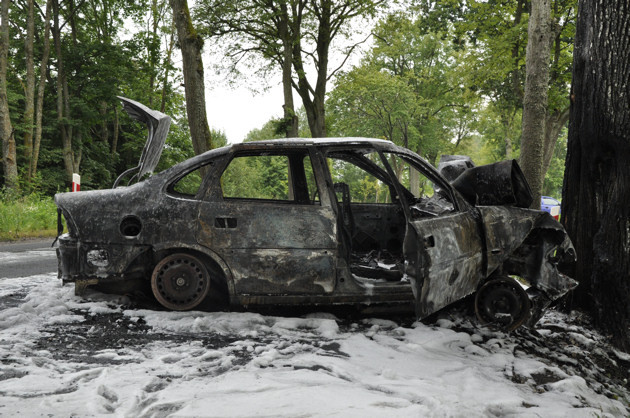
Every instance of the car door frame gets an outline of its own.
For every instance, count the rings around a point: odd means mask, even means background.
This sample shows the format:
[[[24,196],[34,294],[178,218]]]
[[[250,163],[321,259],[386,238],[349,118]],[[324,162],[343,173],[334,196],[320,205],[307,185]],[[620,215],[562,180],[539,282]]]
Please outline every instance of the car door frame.
[[[337,217],[327,193],[315,147],[282,146],[264,149],[245,146],[232,148],[208,175],[207,192],[199,207],[197,241],[215,252],[225,261],[231,272],[234,294],[243,304],[266,303],[275,298],[331,294],[335,289],[338,245],[336,222]],[[240,156],[269,154],[286,156],[297,153],[302,154],[310,159],[319,196],[319,204],[240,198],[224,198],[220,184],[221,177],[231,162]],[[291,236],[291,230],[299,232]]]
[[[455,301],[475,292],[485,276],[485,266],[483,234],[481,219],[475,208],[465,202],[446,180],[442,178],[436,170],[412,153],[398,149],[378,149],[379,154],[396,189],[407,221],[407,228],[403,245],[403,256],[405,260],[405,273],[411,281],[416,303],[416,315],[420,318],[424,318]],[[411,213],[409,198],[410,193],[398,180],[384,152],[396,154],[413,166],[446,193],[454,207],[454,211],[446,215],[423,219],[414,219]]]

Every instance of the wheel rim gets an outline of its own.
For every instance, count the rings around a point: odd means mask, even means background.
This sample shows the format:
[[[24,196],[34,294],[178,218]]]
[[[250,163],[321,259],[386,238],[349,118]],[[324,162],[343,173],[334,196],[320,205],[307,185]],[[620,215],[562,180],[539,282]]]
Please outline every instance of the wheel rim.
[[[492,325],[505,330],[510,331],[515,329],[522,325],[529,316],[531,303],[528,296],[524,289],[514,280],[510,278],[502,278],[487,282],[477,293],[475,300],[475,311],[481,323]]]
[[[187,254],[173,254],[163,259],[155,268],[152,275],[151,282],[153,293],[160,304],[169,309],[176,310],[189,310],[194,308],[200,304],[208,294],[209,288],[209,276],[207,271],[203,264],[194,256]]]

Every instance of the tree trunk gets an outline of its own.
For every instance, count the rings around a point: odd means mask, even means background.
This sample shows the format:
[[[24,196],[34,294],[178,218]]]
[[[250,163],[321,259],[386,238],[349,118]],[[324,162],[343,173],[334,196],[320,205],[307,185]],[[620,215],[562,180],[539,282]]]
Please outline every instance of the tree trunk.
[[[543,151],[543,164],[542,175],[543,181],[550,166],[553,156],[556,144],[560,133],[569,119],[569,108],[557,111],[547,116],[545,127]]]
[[[519,62],[522,58],[520,54],[521,48],[521,44],[518,37],[517,37],[512,49],[513,70],[511,73],[511,80],[513,92],[515,97],[521,98],[523,97],[523,93],[521,85],[521,74]],[[517,6],[515,12],[514,20],[511,28],[517,28],[521,23],[523,14],[526,13],[527,0],[517,0]]]
[[[286,1],[282,1],[280,5],[280,13],[278,25],[278,31],[283,44],[282,51],[282,80],[284,99],[284,103],[283,107],[284,113],[284,120],[287,126],[286,133],[286,138],[291,138],[298,137],[298,118],[295,112],[293,97],[292,78],[292,65],[293,45],[295,40],[292,31],[290,31],[288,10]]]
[[[165,72],[162,86],[160,110],[163,114],[165,111],[166,99],[166,95],[168,84],[169,74],[169,70],[171,62],[172,53],[174,45],[174,36],[175,28],[172,26],[171,31],[169,45],[167,51],[167,55],[163,67]]]
[[[45,19],[45,24],[43,40],[43,49],[40,67],[39,84],[38,84],[35,127],[35,135],[33,143],[33,150],[31,164],[29,170],[29,177],[34,177],[36,174],[43,127],[42,126],[44,96],[46,80],[46,74],[48,67],[48,62],[50,54],[50,17],[52,4],[52,0],[48,0],[46,4]]]
[[[24,135],[23,139],[24,145],[24,155],[26,159],[27,171],[27,177],[26,179],[29,183],[31,179],[31,166],[33,157],[34,107],[35,83],[35,74],[33,50],[34,38],[34,0],[28,0],[27,33],[25,43],[26,68],[25,108],[23,117],[24,131]]]
[[[57,119],[62,141],[64,165],[66,173],[66,181],[68,185],[71,183],[74,166],[74,160],[72,148],[72,130],[71,126],[67,126],[67,120],[70,116],[67,80],[65,75],[65,71],[61,46],[61,33],[59,21],[59,4],[58,0],[53,0],[53,19],[54,23],[53,34],[57,59]]]
[[[114,105],[114,123],[112,139],[111,151],[112,155],[117,153],[117,147],[119,135],[119,122],[118,107]]]
[[[312,137],[326,137],[325,114],[325,109],[324,104],[328,74],[328,60],[329,48],[331,40],[331,10],[332,4],[328,1],[321,1],[319,12],[317,19],[318,27],[316,53],[317,59],[317,79],[314,89],[306,77],[306,72],[302,55],[302,49],[300,41],[300,33],[296,33],[296,40],[293,50],[293,65],[298,78],[296,89],[302,100],[307,115],[307,119]]]
[[[18,180],[16,156],[16,146],[13,129],[10,118],[7,93],[7,82],[6,78],[8,65],[9,30],[8,13],[10,0],[1,0],[0,9],[0,138],[2,142],[2,153],[5,185],[8,189],[17,190],[18,186]]]
[[[149,107],[153,109],[153,97],[155,89],[155,81],[156,77],[157,55],[153,46],[151,42],[147,52],[148,54],[150,70],[149,83]],[[157,0],[152,0],[151,8],[152,30],[151,34],[152,34],[154,38],[158,36],[158,7]]]
[[[523,116],[520,165],[532,191],[533,199],[532,208],[540,208],[540,198],[542,190],[543,177],[542,173],[543,161],[543,146],[547,109],[552,28],[550,0],[531,0],[531,13],[528,25],[528,41],[526,55],[526,79],[523,103]]]
[[[597,325],[606,333],[611,334],[614,345],[626,351],[630,350],[630,215],[630,110],[630,98],[628,94],[628,64],[630,60],[630,7],[627,0],[580,0],[574,51],[572,96],[565,177],[563,188],[563,222],[577,249],[578,259],[573,272],[580,285],[575,291],[574,304],[590,310]]]
[[[194,149],[196,156],[212,148],[212,141],[206,113],[205,97],[204,72],[201,54],[203,40],[194,28],[189,11],[187,0],[169,0],[173,13],[173,17],[177,30],[179,43],[182,55],[182,61],[185,89],[186,106],[188,121]]]

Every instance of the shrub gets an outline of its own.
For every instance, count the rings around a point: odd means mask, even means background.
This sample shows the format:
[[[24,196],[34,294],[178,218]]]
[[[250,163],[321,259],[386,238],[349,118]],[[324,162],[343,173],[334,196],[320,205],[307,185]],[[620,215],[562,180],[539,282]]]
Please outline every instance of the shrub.
[[[22,238],[41,236],[54,236],[56,232],[57,213],[53,198],[35,193],[24,196],[19,196],[0,189],[0,240],[12,240]]]

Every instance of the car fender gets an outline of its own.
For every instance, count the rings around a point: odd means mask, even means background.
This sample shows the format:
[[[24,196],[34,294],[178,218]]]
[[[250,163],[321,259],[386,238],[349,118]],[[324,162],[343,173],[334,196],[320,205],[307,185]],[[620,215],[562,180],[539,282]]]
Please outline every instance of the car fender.
[[[542,291],[553,301],[577,286],[575,281],[559,273],[557,266],[560,261],[574,261],[576,257],[575,250],[563,227],[548,213],[535,210],[503,206],[478,207],[483,219],[487,261],[487,276],[491,276],[495,272],[501,269],[504,274],[516,275],[528,280],[531,285]]]

